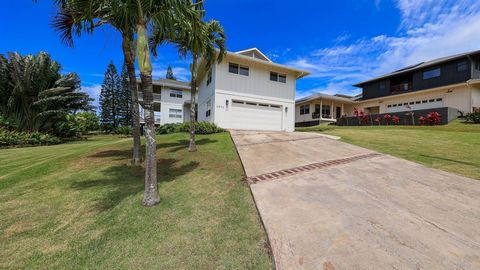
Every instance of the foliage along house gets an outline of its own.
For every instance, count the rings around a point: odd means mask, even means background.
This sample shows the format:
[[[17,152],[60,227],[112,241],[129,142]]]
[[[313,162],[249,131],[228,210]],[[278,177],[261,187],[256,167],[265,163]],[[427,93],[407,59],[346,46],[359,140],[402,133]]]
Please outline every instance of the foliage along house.
[[[413,65],[373,79],[353,85],[362,89],[362,94],[354,97],[338,95],[315,94],[296,101],[296,126],[307,126],[316,125],[322,122],[334,122],[342,116],[354,116],[354,107],[369,114],[400,113],[419,110],[430,110],[442,108],[451,108],[456,110],[460,116],[480,108],[480,50],[441,58]]]
[[[278,64],[273,62],[257,48],[253,48],[236,52],[227,52],[222,63],[215,62],[209,70],[205,70],[205,63],[201,60],[198,76],[197,120],[211,122],[223,128],[228,129],[264,130],[279,131],[294,131],[295,113],[294,109],[295,105],[296,80],[306,76],[310,72]],[[156,124],[175,123],[189,121],[190,105],[190,88],[189,83],[170,80],[155,80],[154,85],[154,100],[155,120]],[[141,107],[139,115],[143,116],[143,111]]]

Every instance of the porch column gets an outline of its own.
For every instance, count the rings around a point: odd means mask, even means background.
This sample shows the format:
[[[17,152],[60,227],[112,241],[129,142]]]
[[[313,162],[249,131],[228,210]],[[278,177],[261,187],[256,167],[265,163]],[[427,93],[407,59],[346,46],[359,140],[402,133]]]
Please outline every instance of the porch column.
[[[323,107],[323,99],[320,99],[320,119],[321,121],[323,117],[322,113]]]
[[[331,104],[330,113],[330,119],[333,120],[334,120],[334,103],[332,100]]]
[[[344,114],[344,105],[342,102],[341,109],[341,116],[345,115]]]

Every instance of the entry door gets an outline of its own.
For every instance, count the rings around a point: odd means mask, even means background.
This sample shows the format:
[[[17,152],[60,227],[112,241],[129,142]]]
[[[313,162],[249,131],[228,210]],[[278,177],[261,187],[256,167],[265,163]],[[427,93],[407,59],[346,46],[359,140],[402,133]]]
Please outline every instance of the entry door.
[[[336,107],[336,119],[337,119],[341,118],[341,107]]]

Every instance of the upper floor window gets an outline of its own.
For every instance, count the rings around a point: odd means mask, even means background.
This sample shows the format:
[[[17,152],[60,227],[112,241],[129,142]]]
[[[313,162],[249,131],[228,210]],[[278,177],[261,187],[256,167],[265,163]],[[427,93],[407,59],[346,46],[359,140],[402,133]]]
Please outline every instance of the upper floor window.
[[[250,67],[241,65],[234,63],[229,63],[229,72],[231,73],[238,74],[246,76],[249,76],[249,68]]]
[[[212,71],[211,68],[208,72],[208,76],[206,84],[207,84],[207,86],[211,83],[212,79]]]
[[[182,110],[180,109],[169,109],[169,117],[172,118],[182,118]]]
[[[209,117],[211,114],[211,100],[208,100],[206,104],[206,117]]]
[[[276,72],[270,72],[270,79],[271,81],[275,81],[279,82],[286,83],[286,75],[284,74],[280,74]]]
[[[466,61],[462,61],[462,62],[457,63],[457,71],[459,72],[463,71],[467,71],[467,63]]]
[[[379,87],[382,91],[383,90],[386,88],[386,83],[387,82],[383,81],[379,83]]]
[[[442,76],[441,75],[441,71],[440,67],[426,71],[423,72],[423,78],[424,80],[427,79],[438,77]]]
[[[183,98],[183,94],[182,90],[179,90],[174,89],[170,90],[170,97],[179,98]]]
[[[308,104],[304,105],[300,105],[300,115],[309,114],[310,105]]]

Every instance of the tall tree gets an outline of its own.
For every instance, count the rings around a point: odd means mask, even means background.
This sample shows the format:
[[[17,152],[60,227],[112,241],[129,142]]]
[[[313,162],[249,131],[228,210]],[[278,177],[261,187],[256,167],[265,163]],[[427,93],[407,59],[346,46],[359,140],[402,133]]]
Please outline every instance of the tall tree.
[[[73,47],[73,35],[80,36],[82,32],[92,33],[94,29],[108,23],[122,34],[122,49],[124,57],[124,61],[128,72],[130,86],[131,104],[133,147],[133,152],[132,163],[137,166],[142,162],[140,132],[140,122],[137,83],[134,64],[135,60],[134,38],[136,22],[136,17],[130,12],[136,8],[136,0],[113,1],[91,0],[53,0],[58,5],[59,10],[55,16],[52,25],[59,33],[62,42],[68,46]]]
[[[91,32],[98,24],[109,23],[122,33],[125,61],[131,74],[130,69],[134,72],[132,42],[135,33],[137,38],[136,42],[137,60],[140,71],[141,87],[144,97],[146,151],[145,174],[145,187],[143,203],[146,207],[158,204],[160,200],[158,192],[156,168],[156,145],[153,106],[152,67],[148,43],[149,36],[146,27],[153,27],[167,34],[177,21],[191,20],[191,16],[196,18],[199,14],[190,8],[191,4],[190,0],[120,0],[116,1],[104,0],[56,0],[56,3],[66,9],[67,19],[59,18],[60,22],[56,28],[60,30],[64,39],[71,40],[72,35],[81,32],[85,27]],[[73,5],[74,9],[68,10]]]
[[[197,81],[199,62],[200,58],[205,66],[205,70],[209,70],[215,61],[221,62],[226,52],[226,36],[222,27],[218,21],[212,20],[206,22],[203,20],[205,13],[203,9],[203,1],[194,0],[191,8],[198,12],[199,17],[191,17],[189,21],[182,21],[178,22],[174,30],[167,36],[167,40],[177,44],[180,54],[184,56],[189,52],[192,57],[192,64],[190,65],[191,77],[191,96],[190,119],[190,132],[189,151],[193,152],[197,151],[195,138],[196,118],[196,103]],[[156,53],[155,47],[162,42],[162,33],[154,31],[150,43],[152,46],[152,52]]]
[[[61,74],[61,68],[60,64],[52,59],[48,53],[41,52],[36,55],[30,55],[22,56],[18,52],[8,53],[8,58],[0,54],[0,114],[10,122],[18,129],[24,131],[48,131],[59,121],[65,119],[66,115],[82,110],[88,111],[94,109],[90,104],[92,100],[87,93],[81,92],[79,76],[75,73]]]
[[[120,125],[125,126],[132,126],[132,109],[131,111],[132,104],[128,71],[124,63],[122,70],[120,78],[120,90],[118,102],[119,106],[119,121]]]
[[[120,118],[120,106],[119,102],[120,86],[120,80],[115,66],[112,61],[108,66],[104,76],[104,79],[102,84],[99,103],[100,103],[100,119],[101,125],[103,129],[109,131],[113,131],[119,126]]]
[[[175,78],[171,65],[169,63],[166,74],[166,79],[175,80],[176,80],[176,76]]]

